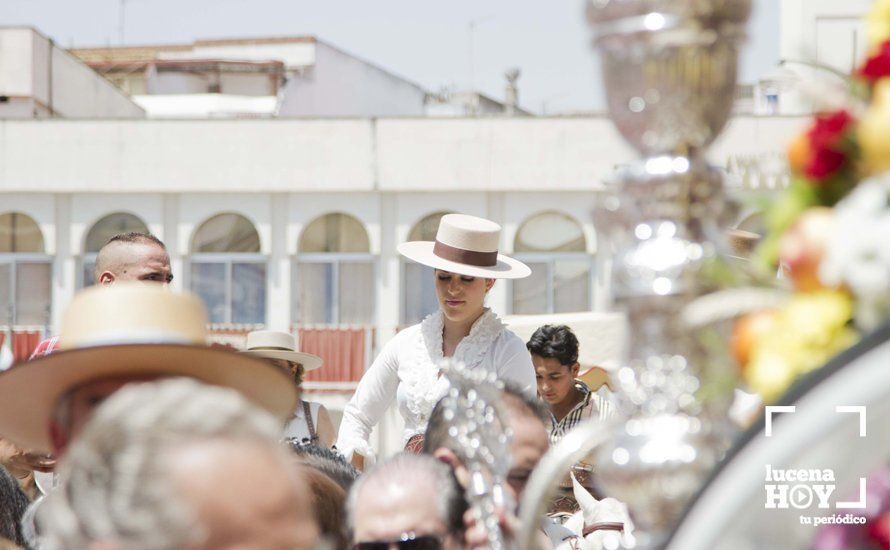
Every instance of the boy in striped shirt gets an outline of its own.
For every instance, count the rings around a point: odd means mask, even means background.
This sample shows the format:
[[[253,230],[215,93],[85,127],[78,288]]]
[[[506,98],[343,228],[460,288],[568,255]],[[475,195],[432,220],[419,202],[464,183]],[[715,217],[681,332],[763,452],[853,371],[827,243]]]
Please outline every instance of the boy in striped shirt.
[[[608,401],[588,388],[585,383],[577,379],[580,367],[578,360],[579,346],[577,338],[567,325],[544,325],[536,330],[527,344],[535,368],[539,396],[548,404],[551,414],[550,442],[554,445],[569,431],[579,423],[590,418],[605,420],[611,415],[611,407]]]
[[[612,415],[611,403],[595,392],[591,391],[585,383],[577,378],[580,370],[578,339],[568,326],[562,325],[544,325],[535,331],[527,344],[536,372],[538,395],[548,405],[551,423],[549,437],[551,445],[555,445],[563,436],[580,423],[591,420],[604,421]],[[574,513],[578,508],[572,493],[571,479],[567,475],[562,484],[561,495],[552,502],[550,510],[554,513],[559,512]],[[582,486],[596,493],[592,485],[593,466],[582,461],[571,469]]]

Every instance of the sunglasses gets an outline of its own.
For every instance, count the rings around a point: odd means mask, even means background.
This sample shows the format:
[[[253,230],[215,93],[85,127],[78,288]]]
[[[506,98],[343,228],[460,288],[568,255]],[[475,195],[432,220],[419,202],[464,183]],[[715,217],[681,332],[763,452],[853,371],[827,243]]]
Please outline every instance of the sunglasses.
[[[393,546],[401,550],[442,550],[443,544],[441,538],[432,535],[418,536],[413,533],[404,533],[399,539],[390,541],[378,541],[360,542],[353,545],[351,550],[387,550]]]

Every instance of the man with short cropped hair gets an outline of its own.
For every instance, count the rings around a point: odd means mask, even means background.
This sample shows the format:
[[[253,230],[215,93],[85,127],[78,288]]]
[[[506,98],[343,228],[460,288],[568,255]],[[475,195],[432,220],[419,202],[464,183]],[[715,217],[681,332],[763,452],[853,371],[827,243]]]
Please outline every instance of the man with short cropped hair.
[[[158,283],[164,285],[171,284],[173,277],[169,255],[163,242],[153,235],[147,233],[131,232],[113,236],[100,250],[97,256],[94,273],[96,283],[107,286],[118,282],[133,281]],[[30,356],[30,360],[48,355],[58,350],[59,336],[53,336],[40,342]]]
[[[108,285],[120,281],[131,281],[154,282],[162,284],[170,284],[173,279],[169,256],[164,243],[152,234],[132,232],[113,236],[100,250],[96,260],[95,279],[98,284]]]

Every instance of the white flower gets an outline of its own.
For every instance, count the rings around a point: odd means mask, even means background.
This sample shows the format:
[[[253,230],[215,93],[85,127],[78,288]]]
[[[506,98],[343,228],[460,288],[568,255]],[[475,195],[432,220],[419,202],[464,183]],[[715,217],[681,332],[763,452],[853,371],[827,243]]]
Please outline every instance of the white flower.
[[[835,230],[827,245],[819,270],[820,281],[829,286],[846,285],[857,299],[856,323],[866,330],[874,328],[884,318],[890,316],[890,173],[886,173],[860,183],[853,192],[835,207]]]

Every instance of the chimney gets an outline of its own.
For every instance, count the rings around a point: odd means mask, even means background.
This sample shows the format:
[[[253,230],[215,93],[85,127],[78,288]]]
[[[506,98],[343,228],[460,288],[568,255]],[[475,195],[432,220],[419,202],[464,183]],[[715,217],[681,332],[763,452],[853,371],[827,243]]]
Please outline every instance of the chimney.
[[[505,74],[505,77],[507,81],[505,92],[504,109],[504,114],[508,116],[515,116],[518,106],[518,92],[517,81],[520,75],[520,69],[515,67],[507,70]]]

